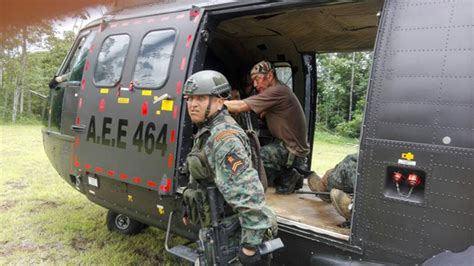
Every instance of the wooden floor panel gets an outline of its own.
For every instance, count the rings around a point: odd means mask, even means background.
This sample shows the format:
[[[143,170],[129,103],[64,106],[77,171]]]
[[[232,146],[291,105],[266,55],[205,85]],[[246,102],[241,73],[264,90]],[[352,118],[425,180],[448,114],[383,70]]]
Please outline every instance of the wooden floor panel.
[[[330,231],[344,235],[349,236],[350,232],[350,229],[337,227],[337,225],[342,223],[346,220],[341,216],[340,216],[330,203],[326,203],[314,195],[306,194],[297,194],[283,195],[275,194],[275,189],[269,187],[266,196],[266,202],[276,213],[280,217],[293,221],[305,224],[314,227]],[[310,191],[306,184],[303,190]]]

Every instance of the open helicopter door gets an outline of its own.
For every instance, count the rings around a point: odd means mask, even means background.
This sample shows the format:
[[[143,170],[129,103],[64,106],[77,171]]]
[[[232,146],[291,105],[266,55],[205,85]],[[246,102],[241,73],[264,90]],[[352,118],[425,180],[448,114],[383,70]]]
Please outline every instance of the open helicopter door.
[[[128,19],[125,15],[117,16],[111,21],[103,20],[86,59],[77,106],[78,110],[74,126],[75,138],[71,165],[78,169],[79,175],[87,184],[89,193],[99,198],[102,193],[107,193],[107,198],[113,197],[114,189],[109,186],[101,190],[102,181],[109,183],[113,179],[127,184],[116,187],[120,191],[129,189],[131,185],[156,191],[161,195],[173,195],[176,185],[174,181],[182,97],[181,93],[189,63],[191,51],[201,16],[199,8],[179,12]]]

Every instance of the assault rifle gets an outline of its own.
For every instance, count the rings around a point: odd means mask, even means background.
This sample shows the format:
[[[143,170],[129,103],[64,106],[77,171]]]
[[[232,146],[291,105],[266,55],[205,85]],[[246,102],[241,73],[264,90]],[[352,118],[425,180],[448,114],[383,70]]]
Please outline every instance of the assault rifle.
[[[199,261],[201,265],[227,265],[237,260],[240,245],[239,240],[234,238],[240,228],[239,220],[237,219],[227,224],[221,222],[219,218],[223,216],[224,212],[224,200],[218,192],[216,187],[212,186],[207,188],[210,205],[211,219],[211,227],[201,229],[199,233],[198,249],[199,257]],[[284,246],[280,238],[276,238],[265,242],[258,246],[259,251],[262,256],[273,252],[281,248]]]

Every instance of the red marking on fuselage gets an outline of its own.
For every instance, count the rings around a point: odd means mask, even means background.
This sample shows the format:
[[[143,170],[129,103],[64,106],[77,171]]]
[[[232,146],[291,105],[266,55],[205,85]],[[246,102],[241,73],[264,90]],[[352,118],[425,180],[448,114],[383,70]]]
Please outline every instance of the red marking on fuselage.
[[[178,107],[176,104],[173,109],[173,119],[177,120],[175,119],[177,119]]]
[[[173,155],[171,152],[168,157],[168,168],[172,168],[173,164]]]
[[[159,20],[164,21],[170,20],[169,19],[168,15],[167,17],[163,17]]]
[[[156,187],[158,185],[156,183],[152,181],[149,181],[147,182],[148,186],[152,187]]]
[[[112,177],[113,176],[115,176],[115,171],[111,170],[109,170],[108,169],[107,174]]]
[[[186,57],[183,57],[181,62],[180,69],[180,70],[184,71],[185,69],[186,61]]]
[[[100,112],[104,112],[105,108],[105,100],[106,99],[102,98],[99,103],[99,110]]]
[[[192,40],[192,35],[190,35],[192,34],[188,35],[186,45],[187,48],[189,48]]]
[[[147,23],[151,23],[155,22],[155,18],[149,18],[147,21]]]
[[[171,143],[174,143],[175,139],[175,135],[176,131],[173,129],[172,128],[171,133],[170,139]]]
[[[141,177],[133,177],[132,180],[134,183],[141,183]]]
[[[84,71],[88,71],[89,67],[89,60],[87,60],[84,68]]]
[[[178,81],[176,85],[176,91],[177,95],[180,95],[181,93],[182,86],[182,82],[180,81]]]
[[[83,97],[79,98],[78,105],[78,109],[81,109],[83,104],[83,99],[81,98]]]
[[[80,123],[80,118],[78,115],[76,118],[75,124],[76,122],[76,125],[79,125]]]
[[[84,90],[85,89],[85,85],[86,83],[85,79],[82,79],[81,82],[81,89]]]
[[[167,192],[169,192],[171,188],[171,180],[170,178],[166,178],[166,185],[160,185],[160,190]]]
[[[179,14],[181,15],[177,15],[176,18],[177,19],[181,19],[185,17],[185,15],[183,14]]]
[[[142,116],[147,116],[148,114],[148,102],[146,101],[144,101],[142,105]]]
[[[95,167],[95,172],[100,173],[104,172],[102,171],[104,170],[100,167]]]
[[[123,180],[127,179],[128,177],[129,176],[124,173],[120,173],[119,178]]]
[[[90,170],[91,169],[91,165],[89,164],[85,164],[85,166],[84,166],[86,170]]]

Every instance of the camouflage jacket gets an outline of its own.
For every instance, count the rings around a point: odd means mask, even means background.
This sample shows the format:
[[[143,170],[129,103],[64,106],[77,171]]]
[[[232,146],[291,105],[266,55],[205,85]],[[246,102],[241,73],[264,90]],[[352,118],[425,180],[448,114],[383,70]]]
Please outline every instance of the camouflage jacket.
[[[251,152],[249,140],[246,134],[229,114],[227,110],[223,110],[200,128],[195,137],[195,144],[201,140],[206,138],[205,135],[209,136],[203,146],[213,177],[213,181],[227,203],[231,206],[233,210],[238,216],[242,230],[241,235],[241,243],[246,243],[255,245],[261,243],[264,235],[267,231],[275,222],[271,220],[274,219],[265,209],[265,197],[263,187],[259,179],[257,171],[251,165]]]

